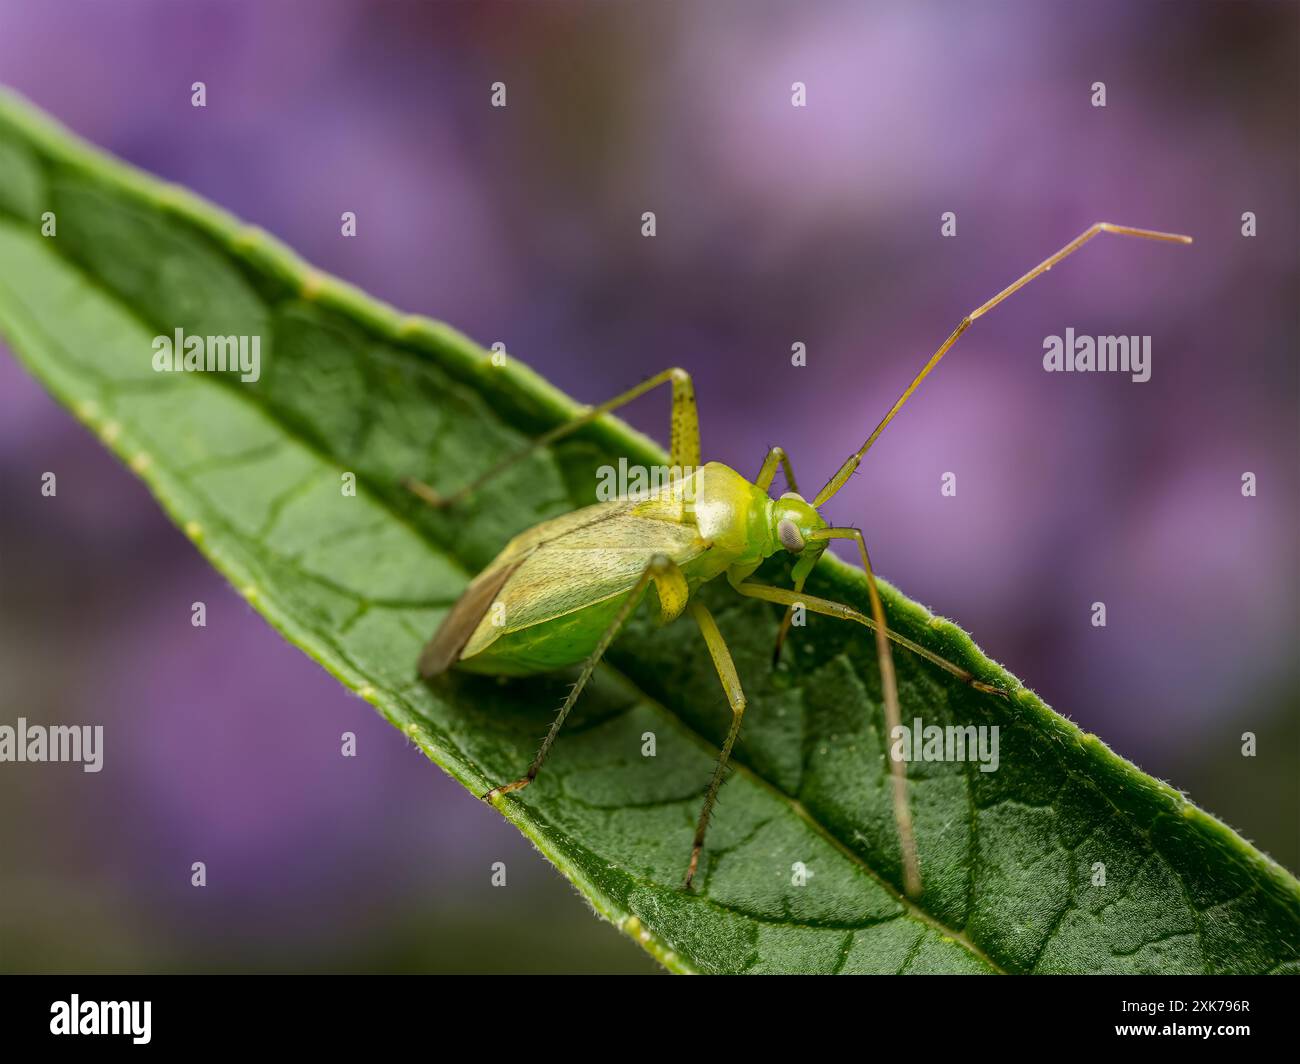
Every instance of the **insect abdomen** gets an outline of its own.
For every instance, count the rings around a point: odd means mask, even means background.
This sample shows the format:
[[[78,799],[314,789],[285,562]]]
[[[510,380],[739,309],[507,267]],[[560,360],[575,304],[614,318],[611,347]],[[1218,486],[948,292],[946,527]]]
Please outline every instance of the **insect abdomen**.
[[[627,596],[617,595],[573,612],[523,628],[501,634],[481,649],[461,658],[456,666],[459,670],[492,675],[529,675],[557,670],[580,663],[590,655],[601,635],[611,622]]]

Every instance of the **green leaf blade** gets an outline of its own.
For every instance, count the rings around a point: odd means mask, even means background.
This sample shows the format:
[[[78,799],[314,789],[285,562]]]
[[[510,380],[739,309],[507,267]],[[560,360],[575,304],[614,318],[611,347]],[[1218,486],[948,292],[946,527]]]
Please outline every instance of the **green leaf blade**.
[[[617,458],[660,463],[657,447],[610,418],[528,463],[451,515],[427,512],[397,486],[410,473],[450,488],[573,412],[576,406],[515,361],[494,368],[483,350],[444,325],[406,317],[307,267],[259,230],[89,150],[11,97],[0,96],[0,327],[33,373],[147,482],[179,526],[277,629],[365,699],[472,793],[518,775],[563,694],[563,678],[501,685],[488,678],[454,676],[430,686],[415,678],[417,652],[471,577],[515,532],[588,500],[594,465]],[[1169,786],[1148,778],[1020,688],[1009,705],[971,691],[904,653],[896,655],[905,722],[999,726],[999,770],[983,774],[973,763],[913,763],[911,790],[927,890],[919,906],[901,898],[874,650],[857,628],[817,618],[791,639],[789,660],[774,671],[769,657],[778,611],[711,586],[704,594],[732,648],[751,701],[735,772],[726,785],[696,895],[679,891],[695,815],[729,713],[689,622],[657,630],[639,616],[579,705],[537,783],[499,806],[596,908],[673,970],[717,972],[1280,971],[1300,965],[1300,884]],[[189,335],[259,335],[263,376],[253,385],[218,375],[154,373],[150,341],[179,327]],[[956,629],[885,586],[891,625],[991,682],[1019,686]],[[862,574],[828,560],[809,590],[864,607]],[[40,236],[40,214],[56,213],[58,236]],[[795,861],[813,873],[804,887],[791,883]],[[655,734],[656,757],[640,756],[645,734]],[[1092,886],[1096,865],[1106,866],[1107,886]],[[355,497],[340,490],[347,473],[357,477]]]

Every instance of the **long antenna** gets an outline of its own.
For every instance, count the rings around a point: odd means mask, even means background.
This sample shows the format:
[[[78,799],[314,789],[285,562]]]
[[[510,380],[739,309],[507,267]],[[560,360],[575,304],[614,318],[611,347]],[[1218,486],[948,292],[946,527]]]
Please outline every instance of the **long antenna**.
[[[1038,276],[1044,273],[1099,234],[1108,233],[1181,244],[1192,244],[1192,237],[1100,222],[1093,225],[1069,243],[966,316],[953,331],[895,403],[880,423],[858,450],[850,456],[814,498],[813,507],[819,508],[839,491],[856,469],[863,457],[918,387],[972,323]]]

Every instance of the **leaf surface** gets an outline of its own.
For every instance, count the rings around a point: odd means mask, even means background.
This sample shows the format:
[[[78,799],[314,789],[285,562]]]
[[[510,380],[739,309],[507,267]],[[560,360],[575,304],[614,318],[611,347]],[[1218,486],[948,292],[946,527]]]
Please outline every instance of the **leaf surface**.
[[[1300,952],[1300,884],[1168,785],[1149,778],[1058,715],[981,654],[964,633],[885,586],[891,625],[986,680],[1018,689],[1011,704],[973,692],[904,652],[896,652],[904,720],[999,728],[998,770],[952,761],[911,764],[911,789],[926,891],[918,905],[901,899],[874,642],[861,628],[811,616],[778,671],[769,662],[779,610],[712,585],[703,592],[732,648],[750,699],[735,771],[724,788],[695,894],[679,891],[696,814],[730,712],[690,621],[657,629],[639,615],[582,699],[537,784],[498,806],[605,916],[677,972],[1264,972],[1297,969]],[[426,686],[414,673],[418,651],[471,578],[515,532],[591,500],[597,465],[618,459],[660,464],[659,448],[610,418],[517,468],[453,514],[430,512],[397,486],[408,473],[450,490],[577,408],[517,361],[494,367],[483,349],[445,325],[401,314],[306,266],[262,231],[90,149],[11,95],[0,96],[0,327],[29,369],[143,479],[179,526],[274,627],[362,697],[473,794],[520,775],[563,695],[566,677],[507,682],[455,675]],[[261,377],[153,371],[154,337],[259,336]],[[867,608],[862,573],[826,558],[808,590]],[[57,235],[41,236],[43,213],[54,212]],[[355,496],[341,490],[347,473],[358,481]],[[763,574],[789,579],[776,561]],[[649,732],[657,754],[641,755]],[[797,862],[810,874],[795,886]]]

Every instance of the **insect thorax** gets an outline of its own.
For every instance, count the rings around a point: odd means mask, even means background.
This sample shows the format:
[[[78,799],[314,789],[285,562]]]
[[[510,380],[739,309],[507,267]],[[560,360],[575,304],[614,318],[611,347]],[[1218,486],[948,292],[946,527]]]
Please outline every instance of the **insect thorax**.
[[[733,469],[721,463],[710,462],[671,484],[637,507],[639,514],[695,524],[701,538],[708,541],[715,566],[725,561],[727,565],[757,563],[779,548],[772,535],[772,501],[766,493]]]

